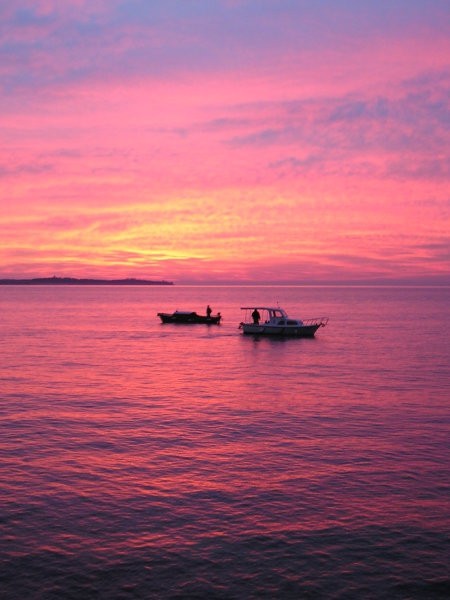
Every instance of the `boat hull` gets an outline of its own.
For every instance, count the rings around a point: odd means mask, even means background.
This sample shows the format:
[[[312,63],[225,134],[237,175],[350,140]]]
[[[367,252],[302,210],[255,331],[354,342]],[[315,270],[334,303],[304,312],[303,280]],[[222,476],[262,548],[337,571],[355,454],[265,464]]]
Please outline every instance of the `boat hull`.
[[[208,317],[204,315],[199,315],[195,312],[189,313],[184,313],[177,312],[173,313],[157,313],[163,323],[194,324],[219,324],[221,319],[221,315],[217,315]]]
[[[315,334],[318,328],[322,326],[320,323],[311,325],[295,326],[278,326],[263,324],[258,325],[247,323],[243,323],[241,327],[244,334],[283,337],[314,337]]]

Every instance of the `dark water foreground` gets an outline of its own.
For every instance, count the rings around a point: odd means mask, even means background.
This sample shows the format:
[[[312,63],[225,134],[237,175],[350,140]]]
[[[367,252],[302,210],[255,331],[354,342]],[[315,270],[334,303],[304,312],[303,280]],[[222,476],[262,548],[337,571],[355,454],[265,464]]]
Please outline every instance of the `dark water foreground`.
[[[209,288],[118,288],[1,289],[4,342],[0,350],[0,596],[5,599],[130,598],[450,598],[449,557],[450,540],[449,495],[449,289]],[[295,316],[330,315],[330,324],[312,340],[259,340],[239,335],[240,305],[278,301]],[[155,315],[159,310],[200,309],[210,303],[225,316],[221,327],[161,325]]]
[[[448,546],[448,537],[442,534],[424,535],[423,530],[369,528],[349,534],[345,528],[336,528],[317,533],[301,535],[297,533],[273,537],[260,535],[237,539],[227,538],[204,540],[183,550],[149,547],[145,549],[121,552],[114,546],[114,557],[87,553],[72,557],[49,549],[27,554],[6,564],[2,577],[3,597],[20,598],[193,598],[303,598],[448,598],[449,586],[445,573],[448,563],[444,556],[438,561],[434,553]]]

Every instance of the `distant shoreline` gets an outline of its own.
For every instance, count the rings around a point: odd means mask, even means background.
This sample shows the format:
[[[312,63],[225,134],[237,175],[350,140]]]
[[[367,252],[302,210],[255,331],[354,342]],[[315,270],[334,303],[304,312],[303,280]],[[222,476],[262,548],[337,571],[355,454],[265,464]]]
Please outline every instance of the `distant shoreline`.
[[[123,285],[140,286],[163,285],[173,285],[173,282],[163,280],[159,281],[147,280],[143,280],[132,278],[107,280],[103,279],[94,279],[86,278],[80,279],[68,277],[58,277],[54,277],[23,279],[0,279],[0,285]]]

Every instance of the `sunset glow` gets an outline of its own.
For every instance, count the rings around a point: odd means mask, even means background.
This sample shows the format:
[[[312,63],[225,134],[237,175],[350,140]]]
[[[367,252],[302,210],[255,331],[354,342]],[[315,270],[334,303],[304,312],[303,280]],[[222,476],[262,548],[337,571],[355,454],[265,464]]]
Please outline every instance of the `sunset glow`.
[[[449,158],[450,8],[447,0],[350,1],[228,0],[195,1],[99,0],[20,0],[0,6],[1,143],[0,150],[0,277],[72,276],[163,278],[179,283],[248,283],[409,282],[449,284]]]

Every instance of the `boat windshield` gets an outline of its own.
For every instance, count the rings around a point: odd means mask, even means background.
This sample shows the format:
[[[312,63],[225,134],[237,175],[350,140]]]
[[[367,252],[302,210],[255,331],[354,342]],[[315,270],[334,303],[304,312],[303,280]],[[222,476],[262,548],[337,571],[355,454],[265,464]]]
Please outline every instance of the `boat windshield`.
[[[278,309],[273,309],[275,310],[269,311],[270,316],[273,317],[271,316],[278,318],[283,318],[285,317],[284,312]]]

